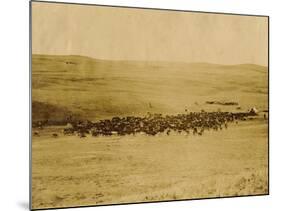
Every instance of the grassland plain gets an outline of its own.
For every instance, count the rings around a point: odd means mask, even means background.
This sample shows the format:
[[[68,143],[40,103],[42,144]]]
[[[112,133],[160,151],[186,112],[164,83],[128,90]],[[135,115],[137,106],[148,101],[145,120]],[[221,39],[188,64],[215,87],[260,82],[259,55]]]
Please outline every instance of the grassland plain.
[[[167,200],[227,196],[268,194],[268,122],[261,114],[250,121],[231,124],[228,128],[218,132],[208,131],[202,136],[185,135],[179,134],[148,136],[139,134],[127,136],[95,137],[88,136],[82,139],[76,136],[64,136],[61,132],[64,126],[49,126],[39,131],[40,135],[32,137],[32,208],[59,207]],[[254,106],[260,111],[268,111],[268,74],[267,67],[249,64],[235,65],[222,65],[199,63],[194,64],[183,63],[98,60],[80,56],[66,56],[32,55],[32,121],[51,119],[61,120],[70,114],[93,121],[108,118],[131,115],[144,116],[147,112],[169,114],[183,113],[185,109],[189,111],[215,111],[219,109],[226,111],[237,111],[237,106],[209,105],[205,101],[225,101],[238,102],[241,110],[245,111]],[[59,137],[53,138],[51,133],[57,133]]]

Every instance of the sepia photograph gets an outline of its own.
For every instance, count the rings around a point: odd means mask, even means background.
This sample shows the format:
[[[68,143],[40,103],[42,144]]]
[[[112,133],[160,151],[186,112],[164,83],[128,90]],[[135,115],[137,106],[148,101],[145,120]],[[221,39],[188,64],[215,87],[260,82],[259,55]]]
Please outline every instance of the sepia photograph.
[[[31,138],[30,142],[31,154],[31,210],[43,209],[140,203],[263,195],[269,195],[269,45],[269,17],[265,16],[142,8],[30,1],[31,80]]]

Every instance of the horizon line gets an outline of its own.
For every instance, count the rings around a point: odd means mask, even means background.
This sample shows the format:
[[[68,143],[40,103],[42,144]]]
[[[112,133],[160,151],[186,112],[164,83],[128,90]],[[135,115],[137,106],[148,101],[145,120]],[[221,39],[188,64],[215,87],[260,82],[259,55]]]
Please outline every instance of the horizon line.
[[[48,54],[32,53],[32,56],[55,56],[60,57],[58,56],[65,57],[72,57],[70,56],[77,57],[83,57],[95,60],[105,61],[112,62],[134,62],[153,63],[175,63],[194,64],[207,64],[214,65],[229,66],[248,65],[255,65],[263,67],[268,68],[268,64],[266,65],[259,64],[253,63],[242,63],[224,64],[217,63],[202,61],[197,61],[191,62],[179,60],[175,61],[159,60],[132,60],[112,59],[97,58],[89,56],[82,55],[76,54]]]

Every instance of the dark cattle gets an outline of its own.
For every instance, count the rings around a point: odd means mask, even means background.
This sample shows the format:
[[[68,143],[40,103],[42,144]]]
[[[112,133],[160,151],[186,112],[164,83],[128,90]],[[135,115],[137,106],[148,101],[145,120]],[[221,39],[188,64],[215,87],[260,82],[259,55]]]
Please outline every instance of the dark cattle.
[[[58,136],[58,134],[54,133],[53,132],[52,137],[57,138]]]
[[[38,132],[34,132],[33,134],[34,136],[38,136],[39,137],[40,136]]]
[[[172,115],[168,115],[164,116],[161,114],[155,114],[149,113],[144,117],[126,116],[128,117],[114,117],[111,119],[107,119],[101,120],[97,122],[83,121],[78,121],[77,123],[73,123],[73,127],[64,130],[64,134],[73,134],[75,131],[81,138],[86,136],[86,134],[90,133],[94,136],[106,136],[117,135],[121,136],[128,135],[135,135],[136,133],[140,133],[149,135],[153,136],[164,132],[169,136],[172,130],[179,133],[192,131],[194,135],[203,135],[205,129],[210,130],[222,130],[223,126],[228,129],[228,123],[241,121],[245,121],[253,115],[251,112],[245,112],[247,113],[239,112],[235,113],[218,111],[219,112],[207,112],[203,110],[200,112],[193,112],[182,114]]]
[[[64,135],[69,135],[74,134],[75,130],[74,128],[65,128],[63,131]]]
[[[197,128],[194,128],[193,131],[193,135],[197,134],[198,130],[197,132]]]
[[[201,129],[202,130],[198,131],[198,135],[202,136],[203,135],[203,131],[205,130]]]
[[[170,135],[171,130],[169,128],[166,133],[168,135]]]
[[[85,138],[86,137],[85,133],[80,133],[79,136],[81,138]]]

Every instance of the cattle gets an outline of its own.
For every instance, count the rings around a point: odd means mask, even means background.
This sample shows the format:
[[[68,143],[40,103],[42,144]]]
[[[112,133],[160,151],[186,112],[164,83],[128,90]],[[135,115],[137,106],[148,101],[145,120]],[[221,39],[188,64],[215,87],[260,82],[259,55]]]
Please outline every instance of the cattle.
[[[228,124],[226,122],[224,124],[226,130],[228,128]]]
[[[34,132],[33,135],[39,137],[39,135],[40,137],[39,132]]]
[[[166,133],[169,137],[171,130],[169,128]]]
[[[79,133],[79,137],[81,138],[85,138],[86,136],[86,134],[84,133]]]
[[[57,133],[53,133],[52,136],[52,137],[57,138],[58,136],[58,134]]]
[[[169,136],[172,131],[180,133],[184,132],[188,135],[190,130],[195,135],[203,135],[205,130],[214,130],[216,131],[228,128],[228,123],[234,122],[238,125],[238,121],[245,121],[255,115],[252,111],[244,112],[225,112],[219,111],[213,112],[209,112],[202,110],[199,112],[195,112],[173,115],[164,115],[157,113],[155,114],[148,112],[146,116],[142,117],[133,116],[121,117],[116,116],[110,119],[105,119],[95,122],[87,121],[81,121],[73,122],[65,127],[63,131],[65,135],[70,135],[75,133],[83,139],[89,133],[93,136],[119,136],[141,134],[145,134],[151,136],[156,136],[157,134],[164,133]]]
[[[197,132],[197,128],[193,128],[193,135],[197,134],[198,130]]]

